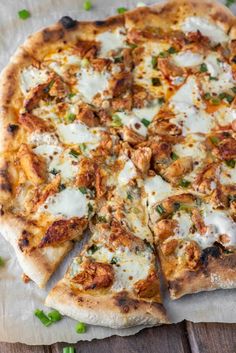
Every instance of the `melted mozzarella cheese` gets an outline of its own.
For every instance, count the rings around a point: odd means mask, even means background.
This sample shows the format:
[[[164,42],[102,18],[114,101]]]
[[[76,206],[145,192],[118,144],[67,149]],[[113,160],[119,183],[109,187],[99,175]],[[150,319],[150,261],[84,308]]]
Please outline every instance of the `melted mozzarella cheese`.
[[[175,220],[177,220],[178,224],[178,225],[175,230],[175,236],[182,238],[186,238],[189,237],[190,229],[193,224],[192,220],[191,219],[190,214],[182,212],[179,212],[175,214],[173,218]]]
[[[192,17],[187,17],[181,26],[182,29],[184,33],[195,32],[200,31],[203,35],[208,37],[213,43],[222,43],[227,42],[229,38],[228,37],[226,33],[218,26],[215,24],[210,22],[208,19],[200,17],[194,16],[190,16]]]
[[[38,146],[43,145],[58,145],[59,143],[57,136],[53,133],[49,133],[47,132],[43,133],[39,132],[36,131],[36,132],[31,133],[28,138],[28,143],[31,144]]]
[[[67,125],[63,124],[59,124],[57,128],[60,136],[63,142],[71,144],[77,144],[81,143],[90,144],[95,148],[98,146],[101,138],[100,133],[101,129],[97,128],[88,128],[85,124],[78,122],[76,123],[69,124]]]
[[[63,153],[63,149],[59,146],[44,144],[43,144],[34,148],[33,150],[35,153],[40,155],[44,157],[49,161],[51,161],[54,157],[56,155]]]
[[[149,105],[143,108],[134,108],[132,111],[140,120],[145,119],[151,122],[155,116],[159,111],[160,109],[160,105],[159,103],[155,101]]]
[[[236,111],[234,108],[230,107],[228,107],[222,106],[221,108],[216,111],[213,115],[220,125],[222,126],[230,124],[235,120],[236,120]]]
[[[171,185],[162,179],[161,176],[157,175],[156,176],[147,178],[144,182],[144,188],[147,195],[147,198],[149,206],[153,206],[155,204],[172,195],[173,195],[174,191]]]
[[[190,67],[200,65],[203,61],[203,55],[189,51],[184,51],[186,52],[179,52],[179,53],[174,55],[173,57],[174,61],[178,66],[183,67]]]
[[[222,164],[221,167],[220,176],[220,180],[221,184],[236,184],[236,168],[231,168],[224,164]]]
[[[179,157],[183,157],[190,156],[192,157],[194,161],[198,161],[198,162],[202,160],[206,157],[206,151],[203,144],[204,138],[198,135],[187,135],[183,142],[178,144],[173,145],[173,152],[175,152]]]
[[[172,121],[181,127],[183,135],[187,135],[189,133],[209,133],[214,126],[214,122],[209,114],[204,111],[204,105],[202,101],[197,83],[195,79],[191,75],[185,84],[181,86],[181,87],[170,100],[170,104],[175,112],[176,117]]]
[[[117,30],[113,32],[109,31],[101,33],[96,36],[96,40],[100,42],[101,43],[100,56],[105,57],[108,55],[111,50],[117,50],[122,48],[126,46],[126,45],[125,41],[126,37],[123,33],[124,29],[117,29]]]
[[[118,184],[121,185],[125,185],[137,175],[135,166],[134,166],[133,162],[130,159],[126,161],[123,168],[120,172],[118,176]]]
[[[94,70],[90,68],[89,69],[85,68],[81,68],[80,72],[77,75],[78,83],[77,88],[84,98],[88,103],[92,103],[94,97],[98,94],[103,94],[104,91],[108,89],[109,81],[110,74],[107,72],[99,72]]]
[[[27,68],[24,68],[21,74],[20,81],[20,86],[23,93],[25,95],[33,88],[39,85],[40,84],[47,82],[49,75],[49,73],[45,70],[41,70],[36,68],[32,66],[31,66]]]
[[[131,112],[131,114],[129,114],[125,112],[119,112],[115,114],[118,115],[123,125],[128,127],[133,130],[139,134],[143,136],[146,136],[147,134],[147,130],[146,126],[142,123],[140,119]]]
[[[43,205],[39,207],[39,212],[45,212],[49,213],[53,215],[67,218],[78,217],[85,217],[88,213],[88,200],[84,194],[80,192],[80,190],[72,188],[67,188],[56,194],[49,196]]]

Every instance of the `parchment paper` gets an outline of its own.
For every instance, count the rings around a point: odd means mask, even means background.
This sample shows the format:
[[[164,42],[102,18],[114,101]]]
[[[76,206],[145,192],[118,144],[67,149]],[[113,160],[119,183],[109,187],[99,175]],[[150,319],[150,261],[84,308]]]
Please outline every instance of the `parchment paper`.
[[[48,291],[63,275],[72,258],[79,250],[78,245],[55,274],[45,290],[40,290],[32,283],[25,285],[20,278],[22,272],[18,265],[12,249],[0,235],[0,254],[6,261],[6,266],[0,270],[0,341],[25,343],[33,345],[40,344],[51,344],[62,341],[73,343],[79,340],[91,340],[95,338],[101,339],[113,335],[132,335],[144,327],[120,330],[115,330],[101,327],[89,326],[87,333],[81,335],[75,334],[75,321],[65,318],[60,322],[46,329],[32,314],[36,308],[47,310],[43,305],[44,300]],[[122,6],[132,8],[136,6],[138,1],[113,0],[93,0],[94,8],[89,12],[84,11],[82,5],[84,0],[0,0],[0,70],[4,67],[15,50],[25,39],[30,33],[56,21],[64,15],[68,15],[81,20],[101,19],[116,13],[116,8]],[[195,322],[236,322],[236,290],[225,290],[198,294],[193,296],[189,296],[173,302],[166,298],[165,303],[171,321],[176,323],[185,319]],[[19,20],[16,12],[24,8],[31,10],[32,17],[26,21]],[[158,2],[145,0],[146,5]],[[236,10],[236,6],[232,9]]]

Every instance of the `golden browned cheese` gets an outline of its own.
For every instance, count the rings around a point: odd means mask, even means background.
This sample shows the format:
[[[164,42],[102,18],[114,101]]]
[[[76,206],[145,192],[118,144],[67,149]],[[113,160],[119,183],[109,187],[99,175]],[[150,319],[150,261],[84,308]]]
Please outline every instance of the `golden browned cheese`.
[[[26,144],[22,144],[17,155],[21,166],[27,178],[32,184],[37,185],[44,183],[46,180],[46,164],[44,160],[40,157],[35,154]]]
[[[97,289],[106,288],[110,287],[113,283],[114,279],[114,271],[112,265],[98,262],[93,262],[89,260],[87,260],[83,265],[83,271],[78,274],[70,280],[75,284],[80,285],[81,285],[84,290],[90,290]]]

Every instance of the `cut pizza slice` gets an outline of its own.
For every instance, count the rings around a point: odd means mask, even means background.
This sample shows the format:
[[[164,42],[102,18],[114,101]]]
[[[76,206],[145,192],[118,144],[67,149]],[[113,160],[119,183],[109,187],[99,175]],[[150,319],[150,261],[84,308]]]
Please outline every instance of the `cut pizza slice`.
[[[46,300],[46,305],[54,308],[58,310],[63,314],[67,315],[77,320],[95,325],[108,326],[114,328],[121,328],[143,324],[148,325],[154,325],[167,322],[165,311],[161,303],[159,279],[156,269],[154,250],[151,244],[136,236],[114,219],[111,223],[101,223],[96,225],[94,232],[90,241],[80,255],[74,259],[64,278],[51,290]]]

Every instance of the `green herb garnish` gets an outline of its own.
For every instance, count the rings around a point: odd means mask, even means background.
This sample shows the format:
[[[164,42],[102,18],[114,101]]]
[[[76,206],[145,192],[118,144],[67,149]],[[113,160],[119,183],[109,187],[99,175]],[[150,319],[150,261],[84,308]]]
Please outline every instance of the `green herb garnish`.
[[[128,45],[131,49],[135,49],[139,46],[138,45],[133,43],[129,43]]]
[[[73,347],[64,347],[63,349],[63,353],[76,353],[75,348]]]
[[[87,194],[88,192],[87,188],[85,187],[79,187],[80,192],[83,194]]]
[[[172,160],[177,161],[175,160],[179,159],[179,156],[174,152],[171,152],[171,156],[170,154]]]
[[[207,66],[205,63],[202,63],[200,66],[200,72],[202,72],[203,73],[208,71]]]
[[[76,97],[76,93],[69,93],[68,96],[69,99],[72,99],[75,95]]]
[[[118,8],[117,9],[117,13],[121,14],[125,13],[128,9],[124,7],[120,7]]]
[[[52,311],[47,314],[48,317],[53,323],[56,322],[60,321],[62,318],[62,316],[59,311],[55,310]]]
[[[152,86],[159,87],[157,86],[161,86],[161,82],[159,78],[156,77],[151,79],[152,83]]]
[[[210,100],[211,98],[211,94],[207,92],[207,93],[204,94],[204,99],[206,100]]]
[[[235,0],[226,0],[225,4],[228,8],[229,7],[235,3]]]
[[[1,257],[0,258],[0,267],[3,267],[5,263],[4,259]]]
[[[75,120],[76,116],[74,113],[68,113],[65,118],[67,122],[71,123]]]
[[[152,56],[151,63],[152,64],[152,68],[155,69],[157,65],[157,56]]]
[[[132,200],[133,200],[133,196],[129,193],[127,193],[127,199]]]
[[[97,219],[99,223],[107,223],[106,217],[104,216],[98,216]]]
[[[186,188],[191,184],[191,182],[185,179],[182,179],[180,182],[180,186]]]
[[[117,264],[118,262],[118,258],[116,257],[112,257],[111,262],[109,263],[113,264]]]
[[[144,118],[141,120],[141,121],[144,126],[147,127],[151,124],[151,122]]]
[[[69,154],[75,158],[78,158],[79,154],[76,150],[72,149],[71,149],[69,153]]]
[[[34,313],[35,316],[40,320],[43,325],[47,327],[51,325],[52,323],[51,319],[45,314],[43,310],[36,309]]]
[[[98,249],[99,249],[97,245],[94,244],[88,248],[87,253],[90,255],[94,254]]]
[[[212,98],[211,101],[212,104],[215,105],[219,105],[221,102],[222,101],[218,98]]]
[[[165,98],[163,97],[159,97],[158,99],[158,103],[161,105],[165,103]]]
[[[159,57],[164,58],[168,57],[169,55],[168,51],[164,51],[159,53]]]
[[[64,184],[60,184],[59,187],[59,192],[60,192],[66,189],[66,185]]]
[[[217,145],[219,142],[220,141],[218,137],[214,136],[212,136],[211,135],[210,140],[214,145]]]
[[[93,207],[91,203],[88,203],[88,216],[91,216],[93,212]]]
[[[54,175],[56,175],[60,172],[54,168],[53,169],[48,172]]]
[[[24,20],[28,19],[31,15],[29,11],[25,9],[23,9],[18,12],[18,17],[23,20]]]
[[[85,324],[81,322],[79,322],[76,324],[76,328],[75,329],[78,334],[81,334],[86,332],[87,328]]]
[[[118,56],[114,58],[114,63],[122,63],[123,61],[123,56]]]
[[[214,81],[218,81],[218,78],[213,76],[211,76],[210,75],[209,80]]]
[[[112,124],[110,124],[114,127],[119,127],[123,126],[123,124],[121,118],[116,114],[115,113],[112,117]]]
[[[165,213],[165,211],[164,207],[160,204],[158,205],[157,205],[155,209],[156,209],[157,212],[161,215]]]
[[[80,143],[82,144],[79,144],[80,149],[83,153],[86,149],[87,148],[85,143]]]
[[[169,54],[175,54],[177,52],[175,48],[173,47],[171,47],[167,50]]]
[[[85,11],[90,11],[92,7],[92,5],[91,1],[88,0],[84,2],[83,7]]]
[[[225,164],[229,167],[233,169],[234,168],[236,163],[235,160],[232,159],[230,160],[225,161]]]
[[[234,87],[230,89],[234,92],[232,93],[235,93],[236,95],[236,87]]]

